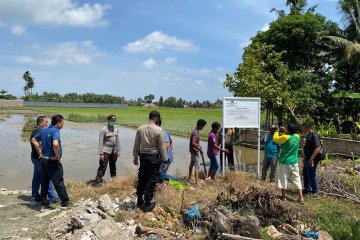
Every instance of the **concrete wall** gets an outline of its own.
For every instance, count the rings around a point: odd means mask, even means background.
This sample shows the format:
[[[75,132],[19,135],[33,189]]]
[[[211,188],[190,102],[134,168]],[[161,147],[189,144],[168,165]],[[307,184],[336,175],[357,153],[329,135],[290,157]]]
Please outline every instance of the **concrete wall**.
[[[24,104],[24,100],[21,99],[11,100],[0,99],[0,107],[14,107],[23,106]]]
[[[353,152],[355,156],[360,156],[360,141],[356,141],[344,139],[340,139],[323,137],[324,138],[321,138],[324,147],[326,148],[327,152],[332,153],[350,156],[352,151]],[[243,130],[241,131],[240,140],[242,142],[252,144],[257,144],[257,130],[253,130],[249,129],[247,130]]]

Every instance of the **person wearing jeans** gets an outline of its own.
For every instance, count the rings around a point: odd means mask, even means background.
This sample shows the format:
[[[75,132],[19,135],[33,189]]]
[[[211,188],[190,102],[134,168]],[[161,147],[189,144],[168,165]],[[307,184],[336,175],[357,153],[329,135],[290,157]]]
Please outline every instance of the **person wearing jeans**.
[[[277,161],[278,155],[278,151],[280,147],[280,145],[274,142],[273,139],[274,134],[276,130],[276,126],[272,125],[270,128],[269,132],[263,135],[260,142],[264,143],[264,157],[262,171],[262,175],[261,180],[264,181],[266,180],[266,177],[269,166],[270,166],[271,170],[270,175],[270,183],[274,183],[275,179]]]
[[[304,189],[304,193],[319,194],[318,181],[317,172],[317,168],[319,161],[318,157],[320,150],[320,139],[317,133],[312,130],[312,123],[308,122],[303,125],[303,130],[306,134],[306,140],[304,148],[304,156],[303,169]]]
[[[42,171],[41,165],[38,153],[37,152],[34,145],[31,143],[31,139],[39,132],[40,132],[42,128],[46,128],[48,125],[48,120],[46,116],[39,116],[38,115],[36,124],[33,129],[30,136],[30,142],[32,151],[31,154],[31,160],[33,164],[34,168],[32,182],[32,186],[31,205],[34,206],[40,203],[41,199],[40,193],[39,192],[41,183]],[[52,182],[50,182],[49,185],[48,195],[48,199],[51,203],[55,203],[57,202],[56,193],[54,192],[54,188]]]
[[[53,182],[56,191],[61,201],[61,207],[68,207],[69,199],[63,177],[64,173],[61,161],[62,153],[62,147],[60,135],[60,131],[64,125],[64,119],[62,115],[53,115],[50,126],[37,133],[31,140],[32,144],[33,143],[38,154],[41,162],[42,171],[41,192],[41,196],[42,210],[48,208],[49,208],[50,203],[47,198],[47,194],[49,186],[50,180]]]

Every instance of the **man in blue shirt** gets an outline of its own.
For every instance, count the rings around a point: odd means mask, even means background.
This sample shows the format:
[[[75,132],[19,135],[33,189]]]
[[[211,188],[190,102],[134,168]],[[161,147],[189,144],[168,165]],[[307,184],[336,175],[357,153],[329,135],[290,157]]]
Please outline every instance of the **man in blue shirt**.
[[[34,145],[31,143],[32,152],[31,153],[31,160],[34,166],[33,176],[32,183],[32,188],[31,205],[34,206],[41,202],[41,197],[39,193],[39,192],[41,181],[42,170],[41,163],[39,156],[36,150]],[[46,116],[38,116],[37,119],[37,123],[34,127],[31,134],[30,138],[30,142],[33,137],[44,128],[48,127],[48,120]],[[49,185],[48,195],[49,201],[52,203],[56,203],[57,201],[56,195],[54,191],[54,187],[51,181]]]
[[[264,181],[266,180],[266,177],[269,166],[271,167],[270,178],[270,183],[273,183],[275,180],[276,167],[279,149],[280,147],[281,146],[273,141],[273,136],[276,130],[276,126],[272,125],[270,128],[269,132],[264,134],[261,139],[261,142],[264,143],[264,157],[261,180]]]
[[[61,207],[67,207],[69,200],[68,196],[64,182],[63,173],[63,169],[62,165],[60,161],[62,154],[62,149],[60,135],[60,129],[62,129],[64,124],[64,119],[62,115],[53,115],[51,122],[51,126],[43,129],[33,137],[31,141],[34,145],[40,157],[42,169],[41,196],[41,200],[42,204],[45,208],[50,206],[47,197],[48,188],[50,180],[53,182],[56,191],[61,201]]]
[[[167,181],[168,181],[171,179],[176,180],[174,181],[179,181],[179,179],[168,174],[167,175],[167,171],[170,165],[173,161],[172,144],[172,140],[169,133],[166,130],[162,129],[162,131],[165,141],[165,145],[167,152],[168,156],[168,160],[167,164],[161,164],[160,167],[160,174],[159,178],[160,182]],[[162,122],[160,119],[159,122],[157,124],[160,128],[162,123]]]

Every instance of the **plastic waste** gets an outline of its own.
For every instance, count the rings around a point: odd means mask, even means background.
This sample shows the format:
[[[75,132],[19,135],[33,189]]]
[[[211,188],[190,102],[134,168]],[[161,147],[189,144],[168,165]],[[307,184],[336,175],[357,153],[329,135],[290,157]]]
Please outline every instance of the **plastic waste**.
[[[199,219],[201,217],[200,212],[197,206],[196,205],[192,206],[189,210],[186,211],[187,218],[192,221],[195,217]]]
[[[181,182],[176,181],[172,179],[170,179],[169,182],[169,184],[178,189],[183,190],[185,187],[183,183]]]
[[[309,232],[305,232],[301,234],[303,237],[317,239],[319,238],[319,236],[318,232],[314,231],[307,231]]]

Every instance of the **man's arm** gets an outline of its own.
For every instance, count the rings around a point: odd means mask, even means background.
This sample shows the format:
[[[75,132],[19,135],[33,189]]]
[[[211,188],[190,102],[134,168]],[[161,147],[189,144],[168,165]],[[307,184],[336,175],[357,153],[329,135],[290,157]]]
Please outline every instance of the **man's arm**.
[[[103,147],[104,133],[103,128],[101,131],[100,129],[99,137],[98,152],[99,155],[103,155]]]
[[[136,133],[133,149],[133,163],[136,165],[138,165],[138,161],[139,161],[138,157],[140,154],[140,133],[139,128]]]
[[[34,136],[31,140],[31,142],[34,146],[36,150],[39,155],[40,158],[42,155],[42,151],[40,143]]]
[[[283,144],[288,140],[289,136],[285,134],[280,136],[279,133],[280,132],[275,132],[273,137],[273,141],[276,143],[281,144]]]
[[[117,128],[116,142],[118,150],[117,155],[118,156],[120,156],[121,149],[120,138],[119,134],[119,130]]]
[[[58,141],[59,140],[53,140],[53,149],[55,153],[55,158],[56,160],[60,160],[60,145]]]
[[[315,132],[312,137],[313,138],[312,140],[312,144],[313,144],[315,148],[309,160],[310,163],[312,164],[312,163],[318,155],[320,152],[320,139],[319,137]]]
[[[164,135],[161,133],[163,132],[160,132],[157,137],[158,139],[159,152],[163,160],[163,162],[167,162],[168,160],[167,150],[166,149]]]

